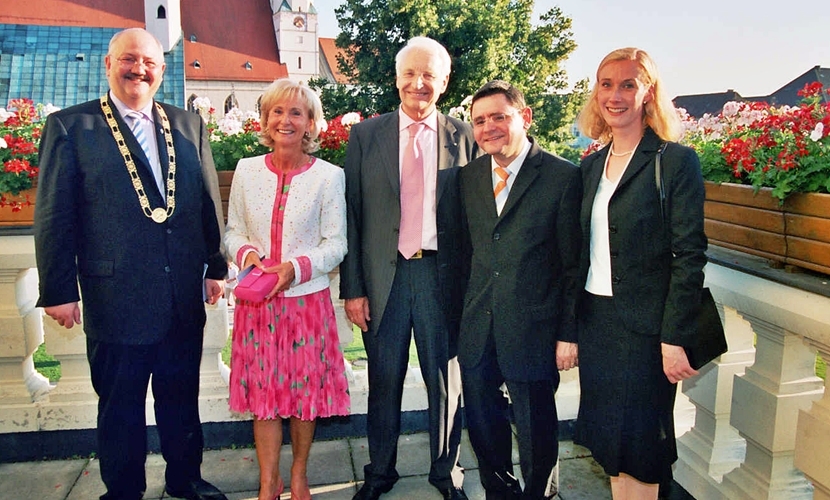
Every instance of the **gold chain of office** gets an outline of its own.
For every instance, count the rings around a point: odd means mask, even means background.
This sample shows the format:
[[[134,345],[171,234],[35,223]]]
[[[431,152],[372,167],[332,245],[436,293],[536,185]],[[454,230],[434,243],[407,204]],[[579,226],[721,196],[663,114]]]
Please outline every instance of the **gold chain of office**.
[[[176,159],[169,119],[161,106],[155,102],[155,107],[161,119],[167,151],[169,156],[169,165],[166,183],[166,209],[161,207],[154,209],[150,209],[150,204],[135,165],[134,160],[126,144],[123,136],[114,117],[112,109],[107,101],[107,96],[101,96],[100,101],[101,108],[121,153],[143,212],[148,217],[158,224],[165,222],[173,213],[175,209],[175,184]]]

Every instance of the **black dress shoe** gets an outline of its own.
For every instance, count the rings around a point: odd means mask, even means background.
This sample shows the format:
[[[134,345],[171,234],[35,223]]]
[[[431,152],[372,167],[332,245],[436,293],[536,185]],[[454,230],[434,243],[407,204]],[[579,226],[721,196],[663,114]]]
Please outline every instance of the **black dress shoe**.
[[[384,485],[376,485],[365,483],[355,495],[352,500],[378,500],[381,494],[389,492],[392,488],[394,484]]]
[[[468,500],[467,496],[463,489],[458,487],[450,487],[452,488],[440,489],[442,495],[445,500]]]
[[[189,500],[228,500],[226,496],[217,488],[203,479],[198,479],[180,487],[174,487],[167,485],[165,489],[166,493],[172,497],[183,498]]]

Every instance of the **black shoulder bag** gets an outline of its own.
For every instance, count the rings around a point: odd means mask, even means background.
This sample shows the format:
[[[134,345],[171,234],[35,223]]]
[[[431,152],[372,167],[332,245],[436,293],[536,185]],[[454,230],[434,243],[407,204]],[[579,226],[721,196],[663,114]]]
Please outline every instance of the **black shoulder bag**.
[[[711,361],[728,351],[724,329],[714,300],[709,289],[705,287],[701,289],[700,300],[700,306],[696,317],[697,329],[697,335],[684,348],[692,368],[698,370]],[[661,165],[661,158],[668,144],[663,143],[657,153],[655,163],[655,179],[660,201],[661,217],[664,227],[666,224],[666,213],[665,204],[666,196]]]

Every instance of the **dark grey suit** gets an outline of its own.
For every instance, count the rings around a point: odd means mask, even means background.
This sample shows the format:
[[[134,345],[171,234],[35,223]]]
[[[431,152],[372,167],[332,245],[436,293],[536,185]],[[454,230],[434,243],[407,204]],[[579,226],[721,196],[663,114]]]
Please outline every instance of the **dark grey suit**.
[[[436,214],[438,248],[435,256],[411,262],[399,257],[397,249],[400,224],[399,115],[396,111],[357,124],[352,128],[345,162],[348,229],[348,252],[341,266],[340,296],[344,299],[368,297],[371,319],[368,330],[363,336],[369,360],[369,388],[368,427],[370,462],[365,469],[367,482],[390,487],[398,478],[395,468],[400,422],[401,396],[413,326],[423,376],[428,390],[432,463],[430,482],[440,488],[452,488],[451,472],[456,470],[461,427],[460,414],[456,410],[460,397],[458,376],[448,371],[448,362],[454,355],[454,343],[460,321],[464,271],[461,266],[460,207],[457,178],[459,169],[473,158],[476,148],[469,125],[444,115],[438,115]],[[408,286],[418,287],[433,306],[423,311],[419,306],[411,307]]]
[[[471,441],[478,458],[483,486],[497,498],[504,489],[505,472],[512,474],[510,423],[506,415],[507,404],[499,388],[506,381],[513,405],[526,498],[541,498],[557,457],[556,415],[554,392],[560,382],[554,354],[557,340],[576,342],[574,305],[576,299],[580,241],[579,206],[582,190],[579,169],[569,162],[546,152],[533,143],[511,189],[501,214],[497,215],[493,191],[491,156],[484,155],[461,170],[461,190],[471,256],[470,276],[465,298],[459,344],[459,357],[464,385],[465,409]]]
[[[222,279],[228,269],[220,251],[221,240],[217,214],[218,188],[205,125],[198,116],[172,106],[162,105],[170,121],[177,164],[174,213],[165,223],[157,224],[144,215],[123,159],[97,99],[49,115],[40,145],[40,172],[34,231],[40,286],[38,306],[45,307],[77,302],[83,296],[83,319],[93,384],[99,396],[98,447],[103,477],[110,494],[130,496],[145,489],[144,462],[146,456],[145,403],[149,378],[152,372],[157,421],[163,454],[168,464],[166,478],[169,486],[181,485],[200,477],[202,438],[197,405],[200,361],[205,314],[202,294],[204,265],[208,263],[207,278]],[[164,207],[145,155],[110,100],[110,103],[152,207]],[[155,116],[162,169],[166,177],[169,166],[159,115]]]

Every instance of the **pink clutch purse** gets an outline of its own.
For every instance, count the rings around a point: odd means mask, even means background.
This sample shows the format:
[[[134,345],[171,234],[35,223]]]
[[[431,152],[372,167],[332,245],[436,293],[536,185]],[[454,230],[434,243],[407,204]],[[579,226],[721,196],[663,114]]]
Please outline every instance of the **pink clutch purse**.
[[[253,302],[264,302],[267,294],[270,293],[278,281],[279,275],[275,273],[265,273],[260,268],[254,267],[242,277],[234,289],[234,294],[238,300]],[[261,262],[266,268],[277,264],[271,259],[265,259]]]

